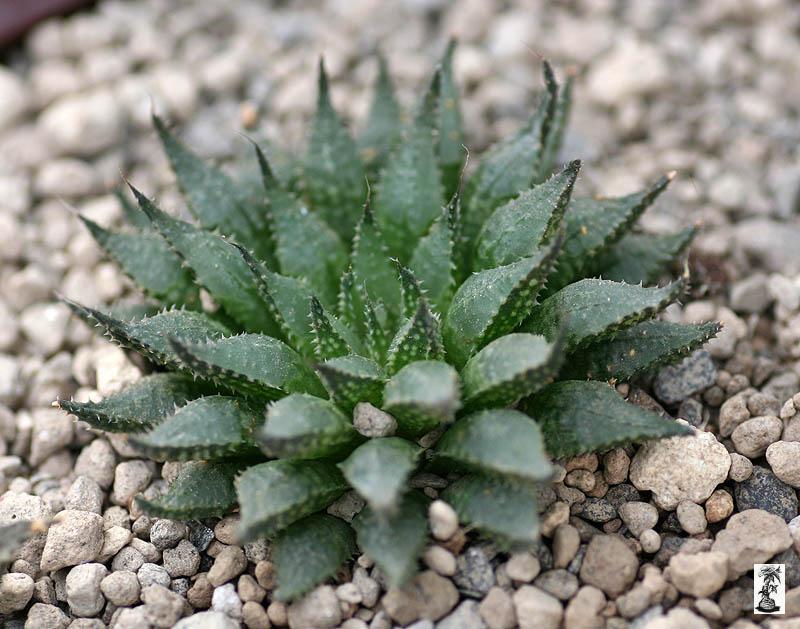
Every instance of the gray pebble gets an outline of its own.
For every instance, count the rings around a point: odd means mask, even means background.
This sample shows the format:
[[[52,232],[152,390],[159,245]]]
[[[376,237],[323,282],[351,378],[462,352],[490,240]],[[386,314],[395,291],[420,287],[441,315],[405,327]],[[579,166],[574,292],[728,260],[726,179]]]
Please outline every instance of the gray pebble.
[[[144,563],[139,569],[137,573],[138,580],[142,590],[152,585],[159,585],[165,587],[169,587],[171,580],[167,571],[163,566],[152,563]]]
[[[168,548],[163,551],[163,566],[172,578],[182,576],[190,577],[197,573],[200,563],[200,554],[193,544],[187,540],[181,540],[174,549]]]
[[[70,619],[59,607],[50,604],[36,603],[27,611],[27,617],[25,621],[24,629],[66,629],[70,623]]]
[[[111,573],[102,580],[100,584],[100,588],[105,597],[113,604],[119,606],[131,606],[139,602],[140,592],[141,588],[137,576],[134,572],[122,570]]]
[[[177,594],[171,591],[166,587],[157,584],[142,588],[141,597],[144,603],[144,612],[146,620],[157,628],[168,629],[174,626],[183,613],[185,601]]]
[[[158,549],[162,551],[167,548],[173,548],[177,545],[179,541],[185,538],[187,534],[187,528],[184,523],[172,520],[164,519],[158,519],[150,526],[150,542]]]
[[[229,583],[215,588],[212,598],[212,610],[221,612],[235,619],[241,619],[242,615],[242,602],[239,597],[233,584]]]
[[[144,563],[144,558],[140,552],[131,546],[129,546],[120,550],[114,558],[112,562],[112,571],[124,571],[137,572]]]
[[[100,584],[109,572],[104,565],[97,563],[88,563],[73,567],[66,578],[66,584],[67,602],[73,615],[81,617],[92,617],[98,615],[105,604],[105,599],[101,591]]]

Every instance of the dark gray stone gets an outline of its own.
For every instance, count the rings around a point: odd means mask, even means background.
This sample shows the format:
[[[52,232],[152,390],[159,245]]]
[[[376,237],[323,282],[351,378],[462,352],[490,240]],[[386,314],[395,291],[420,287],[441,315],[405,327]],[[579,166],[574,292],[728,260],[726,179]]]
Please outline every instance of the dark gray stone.
[[[769,563],[781,564],[785,564],[785,584],[788,589],[796,587],[800,584],[800,558],[794,548],[791,547],[780,553],[769,560]]]
[[[494,571],[488,555],[481,546],[470,546],[463,554],[458,557],[457,572],[453,579],[456,585],[467,594],[484,597],[495,583]]]
[[[781,481],[769,470],[759,466],[754,466],[752,475],[746,480],[736,484],[734,494],[737,510],[742,511],[749,509],[761,509],[777,515],[781,517],[788,522],[798,515],[798,499],[794,489]]]
[[[717,371],[716,367],[709,353],[705,350],[700,350],[695,352],[680,363],[676,365],[666,367],[659,372],[653,384],[653,393],[663,404],[674,405],[695,393],[701,392],[715,383]]]
[[[198,551],[202,552],[206,550],[211,542],[214,538],[214,534],[212,529],[195,520],[187,522],[187,527],[189,531],[189,540],[195,547]]]
[[[704,427],[708,420],[708,414],[704,410],[702,403],[690,397],[683,400],[680,405],[676,417],[684,419],[694,426],[700,428]]]
[[[607,499],[588,497],[585,502],[575,504],[572,508],[572,514],[583,518],[593,522],[602,523],[607,522],[617,517],[617,510]]]
[[[610,487],[604,498],[607,501],[616,509],[626,502],[636,502],[641,500],[641,494],[631,483],[622,483]]]

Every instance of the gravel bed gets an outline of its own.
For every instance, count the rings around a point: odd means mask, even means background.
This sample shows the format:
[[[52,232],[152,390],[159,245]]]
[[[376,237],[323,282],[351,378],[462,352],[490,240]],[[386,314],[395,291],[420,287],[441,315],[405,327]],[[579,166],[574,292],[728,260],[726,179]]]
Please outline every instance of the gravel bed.
[[[28,540],[0,580],[0,618],[12,628],[290,628],[539,629],[684,629],[800,626],[800,265],[800,80],[800,7],[792,0],[639,1],[581,0],[550,6],[529,0],[397,0],[243,1],[111,0],[86,13],[40,25],[0,66],[0,325],[0,521],[40,518],[53,521],[48,531]],[[552,59],[560,71],[577,68],[576,103],[565,156],[586,161],[579,191],[621,195],[674,168],[680,175],[642,223],[651,231],[670,231],[694,222],[701,227],[692,255],[693,298],[664,315],[677,321],[721,320],[726,328],[707,348],[644,382],[616,387],[631,402],[684,420],[698,428],[694,436],[559,461],[557,482],[541,490],[542,542],[530,552],[504,553],[461,526],[449,505],[435,499],[430,508],[431,540],[422,560],[423,571],[407,589],[385,591],[382,575],[363,555],[329,583],[289,606],[273,600],[274,572],[267,543],[236,544],[236,516],[188,523],[148,518],[131,503],[134,495],[160,492],[180,467],[141,460],[123,438],[96,434],[50,405],[56,397],[106,396],[143,375],[140,361],[97,337],[54,299],[55,291],[91,306],[137,297],[130,284],[102,255],[69,206],[107,227],[120,223],[122,211],[112,193],[123,173],[173,212],[185,211],[148,119],[153,107],[179,125],[186,140],[205,156],[225,162],[248,152],[239,131],[298,147],[313,106],[316,56],[324,52],[337,106],[356,124],[364,119],[377,47],[389,57],[402,100],[408,104],[451,34],[460,36],[455,71],[462,85],[470,148],[481,149],[519,124],[536,100],[541,56]],[[773,621],[752,615],[752,564],[786,563],[787,616]],[[345,499],[333,507],[338,516],[349,516]]]

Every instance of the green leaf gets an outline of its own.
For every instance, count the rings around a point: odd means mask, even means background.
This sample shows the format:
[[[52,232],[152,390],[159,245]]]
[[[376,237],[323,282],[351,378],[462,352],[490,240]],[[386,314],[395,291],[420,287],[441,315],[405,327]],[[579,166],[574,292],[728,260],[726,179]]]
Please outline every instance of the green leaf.
[[[346,242],[352,238],[359,209],[366,195],[365,174],[357,147],[331,103],[327,78],[322,60],[320,60],[319,69],[317,110],[313,123],[310,141],[305,161],[305,182],[311,205]]]
[[[462,372],[462,377],[465,409],[472,410],[483,408],[509,406],[519,399],[530,394],[551,383],[556,377],[564,359],[563,350],[559,343],[551,344],[542,336],[522,333],[513,333],[502,337],[490,343],[471,358],[466,364]]]
[[[192,280],[191,274],[183,267],[181,258],[173,252],[162,237],[154,233],[116,233],[105,229],[82,215],[81,220],[104,251],[116,261],[122,269],[146,294],[169,305],[181,305],[194,306],[199,304],[199,292]]]
[[[565,215],[566,233],[565,242],[553,273],[548,283],[548,294],[551,294],[570,283],[586,276],[601,255],[628,232],[636,221],[663,191],[674,176],[674,172],[662,177],[647,189],[623,197],[604,199],[581,198],[572,200]]]
[[[455,370],[448,364],[440,361],[417,361],[409,364],[399,371],[387,382],[384,392],[384,410],[394,416],[398,423],[398,434],[411,437],[417,437],[430,431],[440,424],[453,421],[456,412],[460,407],[460,396],[458,376]]]
[[[125,192],[124,187],[115,189],[114,194],[118,201],[122,209],[125,218],[125,222],[137,230],[142,231],[149,231],[151,227],[149,219],[140,210],[137,203],[130,199]]]
[[[598,261],[596,274],[606,279],[634,284],[648,284],[656,281],[675,264],[676,259],[687,249],[695,234],[694,228],[690,227],[673,234],[655,235],[636,233],[628,234],[614,245]]]
[[[379,364],[384,364],[385,362],[390,340],[384,326],[372,305],[365,302],[364,307],[366,331],[366,345],[370,356]]]
[[[374,91],[374,96],[368,117],[366,126],[360,137],[358,142],[363,161],[374,169],[383,165],[389,153],[399,141],[401,133],[401,110],[396,98],[386,62],[382,55],[378,55],[379,70]]]
[[[172,414],[176,407],[182,406],[187,402],[200,396],[205,392],[205,387],[180,373],[156,373],[142,378],[130,384],[121,391],[110,395],[99,402],[78,402],[71,400],[60,400],[56,403],[63,410],[74,415],[94,428],[110,432],[137,433],[151,429],[167,416]]]
[[[133,192],[142,208],[158,231],[170,244],[192,270],[198,283],[205,287],[230,316],[249,331],[262,332],[273,336],[281,332],[253,281],[252,274],[235,246],[221,237],[170,216],[159,209],[140,192],[131,186]]]
[[[264,264],[257,260],[245,249],[236,245],[253,275],[256,286],[262,299],[287,340],[303,354],[307,356],[313,355],[313,336],[309,319],[309,306],[313,293],[303,280],[278,274],[267,269]]]
[[[86,307],[62,297],[63,302],[78,316],[88,324],[100,327],[104,333],[125,348],[134,350],[154,362],[166,365],[179,366],[179,360],[170,342],[171,337],[185,343],[200,342],[209,339],[218,339],[231,334],[230,330],[222,324],[201,312],[181,310],[168,310],[153,316],[125,322],[94,309]]]
[[[444,490],[442,498],[450,504],[458,514],[460,522],[472,525],[508,547],[529,546],[538,540],[539,523],[537,503],[537,490],[534,483],[515,481],[507,477],[499,477],[482,474],[471,474],[463,477]]]
[[[593,341],[611,337],[620,331],[652,317],[679,297],[685,287],[682,281],[677,281],[661,288],[651,288],[597,279],[585,279],[570,285],[544,300],[532,313],[522,326],[522,331],[542,334],[549,339],[555,338],[557,334],[563,333],[567,352],[571,352]]]
[[[46,530],[46,526],[42,520],[13,520],[3,522],[0,526],[0,564],[5,569],[7,564],[13,561],[17,556],[18,549],[29,539],[36,534],[40,534]]]
[[[353,521],[359,547],[375,561],[391,587],[401,586],[415,574],[419,557],[427,542],[427,499],[416,491],[412,491],[405,494],[401,499],[397,510],[390,514],[380,514],[372,510],[369,506],[365,507]]]
[[[277,536],[273,547],[272,558],[276,568],[278,588],[274,593],[276,600],[289,601],[304,594],[333,575],[357,550],[354,531],[347,523],[340,519],[326,514],[318,513],[304,518],[290,525]]]
[[[685,325],[664,321],[645,321],[627,330],[623,330],[610,339],[601,339],[587,346],[569,357],[561,374],[562,378],[606,380],[614,379],[626,381],[653,371],[658,367],[679,361],[719,333],[720,325],[714,322],[692,325]]]
[[[318,358],[322,360],[348,355],[354,353],[354,349],[351,344],[353,338],[347,338],[343,325],[327,312],[317,298],[312,296],[310,309],[311,317],[311,328],[313,336],[315,353]]]
[[[284,460],[271,461],[253,466],[244,471],[237,480],[237,491],[241,512],[240,536],[245,542],[261,536],[271,536],[299,519],[325,508],[349,489],[348,484],[335,464],[326,461]]]
[[[446,312],[455,288],[455,270],[454,255],[455,237],[453,228],[455,207],[451,204],[443,210],[442,214],[435,221],[426,235],[421,238],[416,247],[409,262],[409,267],[419,280],[426,295],[438,312]]]
[[[388,250],[382,235],[375,222],[374,216],[368,201],[364,208],[364,213],[356,229],[351,256],[351,269],[354,275],[354,280],[362,285],[367,296],[374,301],[380,301],[393,311],[397,312],[400,292],[397,274],[390,261]]]
[[[339,465],[348,481],[367,502],[373,510],[379,513],[390,512],[397,507],[400,497],[406,489],[406,481],[417,466],[421,448],[415,444],[398,437],[372,438],[354,450],[350,456]]]
[[[438,321],[429,309],[426,301],[422,298],[418,304],[416,312],[413,317],[405,320],[400,326],[390,344],[387,352],[386,369],[388,374],[394,374],[410,363],[431,358],[442,358],[442,353]]]
[[[338,234],[316,213],[311,211],[303,204],[274,177],[263,154],[257,150],[262,172],[262,179],[267,192],[269,211],[275,242],[275,255],[282,274],[305,279],[326,305],[334,305],[340,275],[346,266],[348,258],[347,250]]]
[[[563,170],[546,181],[523,192],[517,197],[497,208],[487,220],[478,236],[474,266],[475,270],[487,269],[512,263],[522,258],[535,254],[543,244],[555,235],[564,217],[580,167],[580,161],[576,160],[568,164]]]
[[[595,381],[563,381],[551,385],[528,399],[524,404],[525,410],[537,419],[542,429],[548,452],[555,457],[573,456],[581,453],[607,450],[617,446],[653,439],[692,434],[691,428],[627,402],[609,385]]]
[[[574,74],[569,74],[563,86],[558,92],[551,124],[550,123],[546,139],[544,153],[541,164],[540,175],[542,179],[553,170],[559,154],[568,122],[572,101],[572,90],[574,82]]]
[[[441,211],[444,192],[442,186],[435,151],[432,129],[426,116],[427,112],[424,107],[402,141],[389,157],[385,168],[380,178],[378,197],[375,208],[375,216],[386,241],[390,254],[406,263],[420,238],[425,235]]]
[[[325,391],[316,375],[293,349],[278,339],[258,334],[242,334],[222,339],[203,343],[185,344],[177,340],[173,342],[174,349],[184,365],[191,373],[244,394],[262,398],[275,399],[288,393],[301,392],[324,396]]]
[[[444,198],[449,198],[457,191],[465,158],[463,122],[460,107],[459,91],[453,77],[453,54],[456,44],[455,40],[451,38],[440,65],[440,87],[437,111],[437,121],[438,141],[437,152],[442,174],[442,180],[444,191]]]
[[[355,355],[331,358],[315,367],[332,400],[347,413],[351,413],[356,404],[360,402],[369,402],[376,406],[380,406],[385,378],[383,371],[378,364],[371,359]]]
[[[226,463],[190,462],[183,466],[175,479],[164,494],[152,499],[146,499],[140,495],[135,499],[139,508],[152,517],[180,520],[199,519],[222,516],[232,508],[236,501],[234,478],[240,467],[239,463]]]
[[[544,444],[539,427],[530,417],[518,411],[510,409],[493,409],[478,412],[459,419],[439,440],[436,447],[436,454],[449,461],[464,465],[477,472],[503,475],[529,481],[545,481],[550,479],[552,470],[544,450]]]
[[[246,196],[242,187],[220,170],[211,166],[181,143],[169,132],[161,119],[154,115],[153,122],[176,177],[181,191],[188,201],[191,211],[206,229],[216,230],[253,250],[263,259],[269,259],[271,252],[271,242],[265,208],[260,204],[253,204]]]
[[[257,433],[257,439],[263,451],[271,457],[301,459],[336,458],[350,451],[352,447],[363,439],[353,427],[350,419],[332,403],[317,397],[304,394],[292,394],[270,405],[267,411],[266,422]]]
[[[401,301],[401,315],[405,318],[412,318],[419,308],[420,301],[424,299],[422,288],[420,283],[413,271],[395,259],[393,261],[399,274]]]
[[[444,342],[449,357],[456,366],[461,367],[472,354],[491,341],[515,329],[529,314],[536,303],[537,295],[544,285],[560,248],[561,240],[557,237],[547,248],[534,255],[507,265],[474,273],[458,288],[446,316],[443,329]]]
[[[465,243],[471,243],[486,220],[496,208],[530,186],[536,179],[541,168],[544,137],[547,130],[551,98],[549,93],[545,92],[536,111],[528,123],[515,135],[492,147],[484,155],[477,169],[468,182],[465,189],[465,209],[463,227],[463,235]]]
[[[160,423],[148,433],[136,435],[130,439],[137,449],[155,460],[210,460],[247,455],[257,452],[252,437],[255,427],[260,421],[260,413],[255,406],[246,402],[242,398],[222,396],[208,396],[191,401]]]

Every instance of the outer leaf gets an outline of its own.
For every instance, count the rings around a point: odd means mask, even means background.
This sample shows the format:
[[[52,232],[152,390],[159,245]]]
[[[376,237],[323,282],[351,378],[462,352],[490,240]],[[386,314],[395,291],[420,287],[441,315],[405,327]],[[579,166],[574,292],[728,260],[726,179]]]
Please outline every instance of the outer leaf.
[[[192,306],[199,303],[199,292],[192,280],[191,274],[183,267],[181,258],[173,252],[163,238],[153,233],[117,233],[107,230],[85,217],[80,217],[96,241],[120,266],[127,275],[147,294],[169,305],[185,305]]]
[[[427,234],[421,238],[416,247],[409,263],[409,267],[420,281],[427,297],[432,303],[438,312],[446,312],[455,288],[455,272],[454,255],[455,237],[453,228],[454,216],[454,206],[447,207],[433,224]]]
[[[124,390],[113,394],[98,402],[77,402],[70,400],[60,400],[56,403],[63,410],[74,415],[94,428],[110,432],[136,433],[148,430],[156,425],[165,417],[172,414],[176,408],[203,394],[204,387],[183,374],[175,373],[157,373],[145,377],[127,386]]]
[[[509,409],[494,409],[482,411],[459,419],[438,441],[435,451],[438,455],[479,472],[509,476],[528,481],[546,481],[552,476],[552,470],[544,450],[544,443],[538,425],[529,417],[521,412]]]
[[[410,491],[402,497],[397,511],[387,516],[376,513],[367,505],[354,520],[353,525],[356,530],[359,547],[373,559],[387,579],[390,586],[395,587],[403,585],[416,572],[418,559],[425,545],[427,538],[427,498],[415,491]]]
[[[667,186],[673,177],[674,172],[661,178],[646,190],[618,198],[604,199],[595,199],[581,198],[572,201],[566,214],[566,238],[554,272],[548,284],[548,294],[552,293],[572,282],[585,276],[595,263],[596,256],[600,255],[621,238]]]
[[[355,351],[343,333],[342,325],[336,325],[337,321],[325,311],[322,305],[316,297],[312,297],[310,310],[311,316],[311,326],[314,342],[315,354],[322,360],[351,354]]]
[[[566,364],[561,376],[568,378],[582,379],[587,377],[598,380],[608,380],[613,378],[624,381],[652,371],[657,367],[678,361],[691,353],[717,334],[721,326],[714,322],[695,325],[684,325],[658,320],[643,322],[631,328],[622,331],[610,339],[600,339],[572,355]]]
[[[491,341],[515,329],[528,315],[536,302],[536,296],[543,286],[560,246],[560,239],[556,239],[546,250],[508,265],[472,274],[457,290],[444,322],[443,335],[449,358],[458,366],[462,366],[472,353]]]
[[[253,257],[246,249],[238,247],[242,256],[253,274],[256,286],[262,299],[280,328],[285,338],[304,355],[313,355],[313,338],[309,318],[309,306],[313,293],[304,281],[269,271],[264,265]]]
[[[368,503],[375,512],[382,513],[391,512],[398,504],[400,497],[406,488],[406,481],[417,466],[421,448],[415,444],[399,437],[372,438],[354,450],[352,454],[339,465],[348,481]]]
[[[269,259],[271,252],[271,243],[265,209],[261,204],[253,204],[245,195],[242,188],[220,170],[211,166],[172,136],[160,118],[153,115],[154,125],[177,178],[179,187],[189,202],[190,209],[205,228],[218,231],[227,236],[233,236],[235,240],[251,249],[264,259]]]
[[[378,364],[371,360],[360,356],[351,355],[331,359],[315,367],[333,401],[346,412],[350,413],[358,402],[368,402],[380,407],[385,379],[383,371]]]
[[[346,242],[352,238],[358,214],[358,210],[366,195],[364,170],[356,145],[345,128],[342,121],[334,109],[330,99],[328,84],[323,62],[320,60],[317,110],[313,124],[309,147],[305,162],[305,181],[312,206]]]
[[[440,65],[440,87],[437,112],[438,145],[437,150],[442,176],[445,198],[449,198],[457,191],[465,157],[463,123],[459,101],[459,93],[453,77],[453,54],[456,43],[452,38],[448,45]]]
[[[380,178],[379,193],[375,209],[375,215],[391,254],[405,263],[409,258],[417,242],[428,230],[441,211],[442,201],[444,194],[433,143],[432,130],[426,117],[428,113],[424,106],[404,140],[388,159],[386,167]]]
[[[416,312],[413,317],[403,322],[392,340],[387,352],[386,369],[389,374],[395,373],[411,362],[441,357],[441,343],[439,339],[439,322],[430,311],[425,300],[420,300]]]
[[[407,365],[393,376],[386,385],[384,392],[384,409],[395,417],[398,423],[398,432],[409,437],[417,437],[435,428],[440,424],[453,421],[456,412],[460,406],[460,397],[458,375],[449,364],[439,361],[418,361]]]
[[[553,384],[527,400],[525,404],[526,411],[537,419],[541,425],[548,451],[555,457],[571,456],[585,452],[606,450],[616,446],[646,440],[691,434],[692,430],[688,427],[624,401],[612,387],[598,381],[564,381]]]
[[[282,186],[272,174],[265,157],[258,151],[263,180],[269,201],[270,216],[275,240],[275,254],[282,274],[306,279],[325,305],[334,305],[340,275],[346,266],[348,257],[346,249],[338,234],[317,214],[308,210],[301,202]]]
[[[259,414],[254,406],[247,403],[241,398],[221,396],[208,396],[191,401],[148,433],[136,435],[132,440],[136,447],[155,460],[210,460],[256,453],[252,435],[259,420]]]
[[[535,254],[544,243],[555,235],[566,211],[580,166],[580,161],[576,160],[568,164],[563,170],[546,181],[523,192],[517,197],[496,209],[483,226],[477,240],[477,249],[474,265],[475,270],[492,268],[513,263],[521,258]]]
[[[544,154],[539,175],[541,180],[553,170],[556,163],[568,122],[572,101],[572,91],[574,80],[574,74],[569,74],[562,88],[559,90],[555,105],[553,118],[546,137]]]
[[[280,340],[260,334],[244,334],[204,343],[186,344],[174,340],[173,346],[185,367],[194,374],[247,395],[275,399],[288,393],[303,392],[324,396],[324,389],[314,373],[294,350]]]
[[[193,271],[198,282],[206,288],[227,313],[248,330],[273,335],[279,334],[280,330],[259,293],[250,271],[236,247],[219,236],[172,217],[160,210],[139,191],[131,187],[143,211],[148,215],[154,226]]]
[[[238,464],[222,463],[190,462],[183,466],[178,475],[165,493],[151,500],[146,499],[140,495],[136,497],[136,503],[144,512],[153,517],[181,520],[206,518],[222,516],[233,507],[236,501],[236,495],[234,487],[234,478],[240,466]]]
[[[298,461],[285,459],[266,462],[246,469],[237,480],[237,490],[241,513],[240,537],[244,540],[251,540],[260,536],[270,536],[298,520],[326,507],[349,489],[348,484],[335,464],[324,461]]]
[[[656,235],[635,233],[626,235],[598,260],[597,274],[606,279],[636,284],[641,283],[647,284],[658,280],[670,267],[689,245],[695,234],[694,228],[690,227],[674,234]]]
[[[326,514],[318,513],[304,518],[290,525],[279,534],[274,543],[272,556],[277,572],[278,588],[274,594],[278,600],[287,601],[298,597],[311,590],[314,586],[332,576],[356,551],[355,535],[353,529],[344,521]]]
[[[483,408],[507,406],[549,384],[554,380],[563,361],[563,352],[560,343],[551,344],[542,336],[520,333],[515,333],[501,337],[487,345],[469,360],[462,371],[463,390],[465,399],[465,407],[470,410]]]
[[[132,349],[154,362],[167,365],[179,366],[179,359],[170,343],[170,338],[176,338],[184,343],[199,342],[208,339],[217,339],[230,334],[229,330],[219,322],[200,312],[179,310],[164,311],[156,315],[126,322],[114,318],[101,312],[62,298],[65,304],[77,315],[89,324],[95,324],[103,329],[104,333],[125,348]]]
[[[396,99],[385,58],[378,56],[379,69],[372,103],[366,126],[358,141],[362,157],[366,163],[372,167],[381,166],[389,153],[399,140],[401,134],[400,107]]]
[[[351,268],[356,282],[362,284],[368,297],[375,301],[380,301],[393,311],[397,312],[400,292],[396,271],[390,261],[388,251],[382,235],[376,223],[368,202],[365,206],[363,215],[356,229],[351,257]]]
[[[352,447],[363,439],[353,427],[350,419],[331,402],[313,396],[302,394],[292,394],[274,403],[268,408],[266,422],[258,432],[257,439],[263,451],[273,457],[300,459],[335,458],[349,451]]]
[[[652,317],[680,295],[684,287],[682,281],[676,281],[662,288],[650,288],[598,279],[585,279],[570,285],[543,301],[534,311],[522,327],[524,331],[539,333],[550,339],[563,332],[567,351],[571,352],[595,340],[611,337],[618,332]]]
[[[460,522],[468,523],[513,547],[519,545],[528,546],[538,539],[539,524],[537,502],[537,490],[534,484],[516,481],[509,478],[477,474],[470,474],[453,483],[441,495],[458,513]]]
[[[493,147],[486,153],[477,169],[467,184],[465,192],[466,199],[463,232],[465,242],[470,243],[476,237],[481,226],[497,207],[518,194],[520,190],[525,190],[536,180],[541,168],[544,142],[552,113],[552,98],[549,92],[545,92],[535,113],[527,124],[514,136]]]
[[[114,191],[114,195],[119,202],[123,212],[127,224],[139,231],[149,231],[151,226],[149,219],[140,210],[137,203],[130,199],[127,195],[124,188],[119,188]]]

